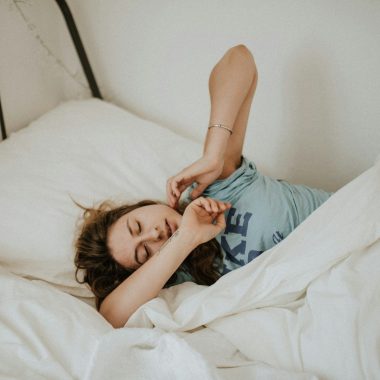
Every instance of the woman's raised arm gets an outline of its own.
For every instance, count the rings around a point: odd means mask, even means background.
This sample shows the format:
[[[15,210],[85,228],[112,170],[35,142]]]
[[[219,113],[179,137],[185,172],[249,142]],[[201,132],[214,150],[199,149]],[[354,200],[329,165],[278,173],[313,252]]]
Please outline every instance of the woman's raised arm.
[[[167,198],[169,206],[176,207],[182,192],[193,182],[197,182],[198,186],[191,194],[193,199],[202,194],[206,187],[217,179],[226,178],[237,168],[240,163],[241,156],[251,103],[255,92],[258,77],[255,62],[251,53],[244,45],[238,45],[229,49],[212,69],[209,80],[209,87],[211,106],[209,125],[216,124],[222,124],[232,131],[232,134],[224,128],[214,127],[208,129],[204,145],[203,157],[187,167],[174,176],[169,178],[167,182]]]
[[[220,178],[226,178],[240,165],[241,158],[247,124],[252,101],[257,85],[258,75],[256,65],[252,54],[249,49],[242,45],[237,45],[227,51],[211,72],[209,80],[209,87],[211,107],[209,125],[217,124],[221,124],[225,125],[233,131],[232,135],[227,131],[217,127],[208,129],[204,146],[204,156],[212,157],[217,160],[223,160],[224,166]]]

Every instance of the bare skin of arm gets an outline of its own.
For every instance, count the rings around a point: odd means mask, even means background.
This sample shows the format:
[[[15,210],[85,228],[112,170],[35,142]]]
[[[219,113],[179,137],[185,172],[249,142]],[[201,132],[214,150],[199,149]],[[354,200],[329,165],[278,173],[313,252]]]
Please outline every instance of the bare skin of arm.
[[[256,87],[257,79],[256,67],[252,55],[244,45],[239,45],[230,49],[226,53],[213,69],[210,75],[209,85],[211,104],[210,123],[221,123],[229,126],[233,131],[233,135],[219,128],[208,129],[204,149],[204,158],[201,162],[198,177],[202,176],[205,183],[212,183],[215,179],[227,176],[239,165],[250,107]],[[165,245],[143,265],[134,272],[107,296],[101,304],[100,313],[115,327],[123,327],[131,315],[143,304],[156,297],[167,281],[194,248],[200,244],[213,238],[225,227],[224,211],[232,205],[215,200],[207,199],[200,197],[191,203],[185,211],[181,226]],[[208,211],[211,205],[217,208],[217,212]],[[212,225],[214,218],[217,223]]]
[[[209,80],[209,87],[211,106],[209,125],[221,123],[226,125],[234,132],[229,136],[229,132],[219,128],[214,128],[208,129],[205,142],[204,151],[204,156],[211,156],[216,159],[224,161],[223,171],[218,179],[227,177],[239,166],[244,142],[251,104],[257,87],[258,75],[256,66],[252,53],[243,45],[237,45],[227,51],[211,72]]]
[[[164,247],[139,268],[136,270],[105,298],[100,307],[100,313],[116,328],[123,327],[133,313],[143,304],[156,297],[167,281],[186,258],[187,256],[196,245],[185,231],[179,228],[172,236]]]
[[[211,107],[209,124],[223,124],[233,131],[232,135],[227,130],[215,127],[207,130],[204,146],[203,156],[174,176],[170,177],[167,182],[167,199],[170,206],[176,209],[180,197],[183,191],[195,181],[198,185],[191,195],[193,199],[200,195],[206,187],[216,180],[228,177],[240,164],[245,135],[252,101],[257,87],[258,75],[256,66],[252,53],[243,45],[237,45],[228,50],[212,69],[209,79],[209,87]]]
[[[103,300],[99,312],[116,328],[123,327],[133,313],[143,304],[156,297],[165,284],[195,247],[212,239],[225,228],[225,221],[224,212],[230,205],[220,201],[200,197],[189,204],[183,215],[180,227],[152,257],[136,270],[119,285]]]

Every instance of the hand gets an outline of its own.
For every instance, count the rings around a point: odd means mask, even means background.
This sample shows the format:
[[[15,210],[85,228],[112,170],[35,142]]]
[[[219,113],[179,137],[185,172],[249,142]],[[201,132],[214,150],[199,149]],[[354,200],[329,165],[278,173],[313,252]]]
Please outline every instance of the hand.
[[[193,200],[202,194],[204,190],[218,178],[222,172],[224,164],[224,160],[216,161],[204,156],[192,164],[184,169],[174,176],[173,176],[168,179],[166,188],[167,192],[167,200],[170,207],[176,208],[182,192],[194,182],[198,184],[197,186],[190,195]]]
[[[209,198],[199,197],[191,202],[186,208],[183,215],[180,227],[181,230],[192,235],[193,238],[197,245],[209,241],[219,234],[226,226],[224,211],[230,208],[232,204]]]

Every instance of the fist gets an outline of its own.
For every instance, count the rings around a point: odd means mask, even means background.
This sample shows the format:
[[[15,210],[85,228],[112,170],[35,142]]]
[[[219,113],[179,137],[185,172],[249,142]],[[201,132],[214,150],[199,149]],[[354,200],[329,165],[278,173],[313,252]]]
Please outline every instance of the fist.
[[[198,245],[212,239],[225,229],[226,225],[224,212],[231,207],[230,203],[211,198],[199,197],[191,202],[186,208],[182,218],[181,229],[187,230],[195,239]]]

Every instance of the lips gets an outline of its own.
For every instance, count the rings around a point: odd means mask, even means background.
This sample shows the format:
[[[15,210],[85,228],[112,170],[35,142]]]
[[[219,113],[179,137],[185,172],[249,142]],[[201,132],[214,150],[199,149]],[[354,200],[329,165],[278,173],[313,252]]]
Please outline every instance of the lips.
[[[165,218],[166,230],[167,234],[167,238],[170,238],[172,235],[173,234],[172,229],[167,220]]]

